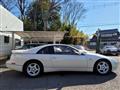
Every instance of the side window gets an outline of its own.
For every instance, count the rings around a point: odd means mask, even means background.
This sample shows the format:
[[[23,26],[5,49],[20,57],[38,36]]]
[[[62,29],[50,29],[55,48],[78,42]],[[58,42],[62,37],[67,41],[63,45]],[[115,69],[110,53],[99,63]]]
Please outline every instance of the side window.
[[[54,50],[55,54],[62,54],[63,52],[63,48],[62,50],[61,46],[54,46]]]
[[[55,54],[68,55],[76,55],[76,53],[74,53],[78,51],[70,47],[66,46],[54,46],[54,50]]]
[[[53,46],[49,46],[45,47],[41,49],[36,53],[38,54],[54,54],[54,51]]]

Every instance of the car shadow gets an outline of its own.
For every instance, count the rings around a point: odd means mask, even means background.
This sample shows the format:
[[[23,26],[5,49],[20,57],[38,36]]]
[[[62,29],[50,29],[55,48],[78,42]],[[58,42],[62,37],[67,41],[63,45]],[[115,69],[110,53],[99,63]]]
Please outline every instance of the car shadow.
[[[103,76],[94,74],[95,73],[81,72],[58,72],[46,73],[41,76],[37,78],[30,78],[26,77],[21,73],[15,71],[9,70],[7,71],[3,71],[5,72],[0,73],[0,87],[4,89],[5,90],[5,89],[14,90],[25,90],[42,89],[55,89],[60,90],[64,87],[70,86],[83,85],[88,85],[99,84],[104,83],[115,78],[117,75],[116,73],[112,73],[108,75]]]

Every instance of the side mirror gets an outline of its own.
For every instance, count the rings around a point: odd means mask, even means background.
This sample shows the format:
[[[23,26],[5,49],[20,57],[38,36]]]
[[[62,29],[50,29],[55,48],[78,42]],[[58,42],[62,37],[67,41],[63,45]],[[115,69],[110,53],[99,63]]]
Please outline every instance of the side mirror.
[[[85,55],[85,53],[83,52],[79,55]]]

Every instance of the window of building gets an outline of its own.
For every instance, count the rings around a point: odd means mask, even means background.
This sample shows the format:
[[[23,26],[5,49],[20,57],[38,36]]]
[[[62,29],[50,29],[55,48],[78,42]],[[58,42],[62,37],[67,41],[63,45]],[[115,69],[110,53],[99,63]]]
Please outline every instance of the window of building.
[[[117,43],[111,43],[111,45],[115,45]]]
[[[4,36],[4,43],[9,43],[10,40],[8,39],[10,39],[9,36]]]
[[[21,46],[21,40],[17,39],[15,39],[15,46]]]

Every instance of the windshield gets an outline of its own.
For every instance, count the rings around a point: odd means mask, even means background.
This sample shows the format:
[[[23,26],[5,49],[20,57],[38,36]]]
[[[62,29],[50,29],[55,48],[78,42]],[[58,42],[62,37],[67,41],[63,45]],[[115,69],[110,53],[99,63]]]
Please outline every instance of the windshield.
[[[77,45],[75,46],[74,47],[81,50],[85,50],[86,49],[82,46]]]

